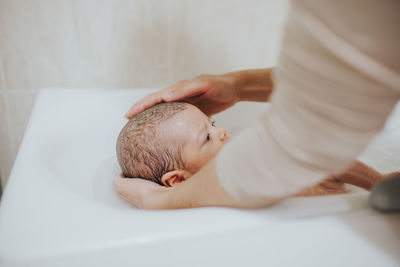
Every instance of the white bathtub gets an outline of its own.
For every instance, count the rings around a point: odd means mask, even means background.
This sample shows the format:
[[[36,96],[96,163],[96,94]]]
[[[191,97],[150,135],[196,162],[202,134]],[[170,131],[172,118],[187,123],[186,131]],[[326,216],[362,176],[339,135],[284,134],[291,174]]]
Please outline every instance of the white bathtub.
[[[367,204],[368,192],[360,192],[339,196],[290,199],[268,209],[249,210],[212,207],[182,210],[158,211],[146,211],[137,209],[118,197],[112,186],[112,179],[119,171],[115,158],[115,142],[118,134],[125,122],[123,115],[130,105],[150,91],[146,90],[43,90],[39,95],[1,202],[0,213],[0,266],[217,266],[360,266],[400,266],[400,215],[382,215],[370,209]],[[390,124],[391,132],[373,144],[369,152],[364,153],[364,160],[380,169],[400,166],[400,157],[388,156],[383,151],[400,154],[400,108]],[[226,114],[217,117],[217,123],[227,126],[228,130],[235,132],[247,123],[250,111],[258,113],[266,107],[262,104],[254,105],[242,104]]]

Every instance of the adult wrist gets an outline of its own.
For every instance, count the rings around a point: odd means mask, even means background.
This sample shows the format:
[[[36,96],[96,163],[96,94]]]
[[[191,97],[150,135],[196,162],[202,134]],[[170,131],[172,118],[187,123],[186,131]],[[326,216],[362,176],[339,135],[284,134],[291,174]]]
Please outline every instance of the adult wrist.
[[[260,69],[246,70],[228,73],[221,75],[226,79],[228,79],[231,84],[232,90],[234,90],[236,97],[238,101],[248,101],[267,102],[272,94],[274,87],[272,77],[273,67],[268,69]]]

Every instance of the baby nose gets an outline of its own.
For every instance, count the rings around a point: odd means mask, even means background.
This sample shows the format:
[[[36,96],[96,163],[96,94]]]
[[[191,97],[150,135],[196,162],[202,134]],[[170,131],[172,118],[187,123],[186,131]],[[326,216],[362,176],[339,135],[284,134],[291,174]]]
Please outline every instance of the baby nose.
[[[227,134],[225,129],[221,127],[218,127],[218,136],[219,140],[223,142],[227,138]]]

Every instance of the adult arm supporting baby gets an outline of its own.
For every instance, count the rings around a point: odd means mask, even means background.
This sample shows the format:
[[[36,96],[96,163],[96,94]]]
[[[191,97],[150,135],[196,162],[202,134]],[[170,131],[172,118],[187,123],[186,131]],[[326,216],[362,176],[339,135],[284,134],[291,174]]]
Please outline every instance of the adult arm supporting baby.
[[[373,2],[357,1],[347,2],[323,1],[294,1],[286,28],[281,57],[275,75],[275,88],[270,107],[255,124],[245,130],[223,148],[215,161],[211,161],[188,181],[171,188],[151,187],[148,182],[133,178],[132,189],[121,195],[142,208],[179,208],[214,205],[221,206],[252,207],[266,206],[318,182],[330,174],[339,172],[349,166],[368,143],[382,128],[387,118],[400,96],[400,55],[398,51],[400,36],[395,34],[399,20],[399,5],[397,1]],[[171,95],[155,97],[153,102],[161,102],[176,99]],[[386,14],[378,21],[369,19],[377,14]],[[220,110],[209,109],[208,114],[226,109],[227,105]],[[193,97],[203,97],[205,92],[201,91]],[[363,5],[363,13],[355,12]],[[128,182],[120,178],[115,183]],[[237,98],[231,98],[233,105]]]
[[[185,182],[173,187],[164,187],[150,181],[141,179],[132,179],[124,178],[121,174],[114,179],[114,184],[120,196],[132,203],[139,208],[146,209],[174,209],[189,208],[207,206],[251,207],[266,206],[264,202],[262,205],[248,205],[247,203],[236,200],[225,191],[221,185],[218,179],[215,168],[215,161],[211,160],[197,173]],[[270,199],[269,204],[279,200],[280,199]]]

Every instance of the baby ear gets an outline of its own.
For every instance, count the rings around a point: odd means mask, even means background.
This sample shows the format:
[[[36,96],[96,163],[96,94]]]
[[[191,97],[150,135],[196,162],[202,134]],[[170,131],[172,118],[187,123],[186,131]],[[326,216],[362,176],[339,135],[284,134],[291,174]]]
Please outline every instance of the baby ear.
[[[168,187],[172,187],[182,182],[191,177],[191,173],[187,171],[183,170],[176,170],[165,173],[162,177],[161,180],[162,184]]]

